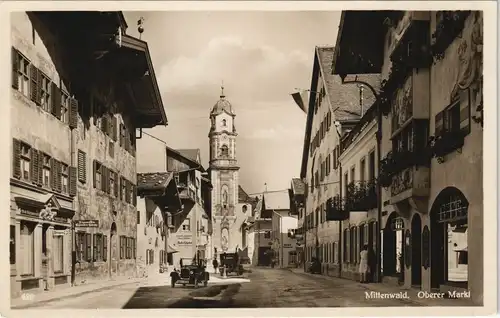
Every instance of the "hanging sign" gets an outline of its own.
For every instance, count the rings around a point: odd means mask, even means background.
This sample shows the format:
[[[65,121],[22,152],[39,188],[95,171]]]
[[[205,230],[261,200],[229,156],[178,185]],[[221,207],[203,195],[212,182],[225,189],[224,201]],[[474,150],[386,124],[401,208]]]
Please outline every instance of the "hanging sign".
[[[75,221],[75,226],[78,227],[99,227],[99,220],[79,220]]]

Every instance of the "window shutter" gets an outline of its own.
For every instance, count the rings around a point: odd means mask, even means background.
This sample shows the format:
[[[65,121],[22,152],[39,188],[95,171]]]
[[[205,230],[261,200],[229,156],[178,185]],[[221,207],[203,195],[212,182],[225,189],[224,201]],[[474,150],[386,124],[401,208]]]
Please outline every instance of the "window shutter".
[[[86,250],[87,254],[86,256],[87,262],[91,262],[92,260],[92,253],[91,248],[92,244],[91,239],[91,235],[90,233],[86,233]]]
[[[117,139],[117,126],[118,120],[117,122],[117,117],[113,115],[113,123],[112,127],[113,125],[112,134],[112,138],[116,143]]]
[[[116,172],[114,172],[114,179],[115,183],[114,192],[114,197],[117,198],[118,198],[119,186],[118,173]]]
[[[123,185],[123,177],[120,176],[118,184],[119,194],[119,199],[122,200],[123,200],[123,193],[122,189]]]
[[[125,201],[126,203],[130,203],[130,185],[129,181],[124,179],[123,181],[125,182]]]
[[[13,152],[12,150],[13,158],[13,163],[12,161],[13,167],[13,177],[18,178],[22,177],[21,176],[21,162],[20,158],[21,150],[21,143],[18,139],[13,139]]]
[[[96,160],[93,160],[93,187],[95,188],[97,187],[96,180],[97,168],[97,164]]]
[[[57,188],[57,183],[56,178],[57,174],[56,161],[54,158],[50,158],[50,165],[51,169],[50,173],[50,185],[53,190],[56,190]]]
[[[38,105],[40,105],[39,91],[40,87],[40,81],[39,70],[32,64],[30,64],[30,71],[29,69],[30,75],[30,99]]]
[[[105,168],[106,172],[105,185],[106,183],[106,193],[110,194],[110,177],[113,172],[113,171],[109,170],[111,169]]]
[[[444,129],[443,124],[444,124],[443,119],[443,111],[435,115],[435,136],[441,136],[443,133]]]
[[[38,158],[39,154],[38,150],[32,148],[31,151],[30,169],[31,175],[30,177],[33,184],[38,184],[39,180],[39,174],[38,170],[39,166],[39,160]]]
[[[43,185],[43,167],[44,161],[43,163],[44,158],[43,154],[40,150],[38,153],[38,180],[37,178],[38,182],[39,185]]]
[[[101,165],[101,190],[104,192],[108,193],[108,179],[109,181],[108,174],[108,169],[103,165]]]
[[[57,188],[56,190],[59,192],[61,192],[62,188],[62,162],[57,161],[56,164],[57,176],[56,174]]]
[[[86,181],[86,153],[80,150],[78,150],[78,180],[85,184]]]
[[[71,98],[70,100],[69,113],[69,126],[72,130],[73,129],[77,128],[78,120],[78,106],[79,108],[78,102],[79,101],[74,98]]]
[[[103,257],[102,255],[103,261],[107,261],[107,236],[105,235],[103,235]]]
[[[15,90],[19,89],[19,55],[17,50],[13,47],[11,47],[11,51],[12,69],[12,86]]]
[[[52,110],[51,112],[56,118],[60,119],[61,117],[61,90],[53,83],[52,82],[51,89],[52,106]]]
[[[124,143],[123,136],[123,125],[124,124],[120,123],[119,128],[119,141],[120,147],[123,147],[123,141]]]
[[[470,134],[470,117],[471,119],[470,112],[470,89],[466,89],[461,91],[460,94],[460,130],[466,134]]]
[[[75,167],[69,167],[69,195],[72,196],[76,196],[77,188],[77,168]]]
[[[97,261],[97,234],[93,234],[93,260],[94,262]]]

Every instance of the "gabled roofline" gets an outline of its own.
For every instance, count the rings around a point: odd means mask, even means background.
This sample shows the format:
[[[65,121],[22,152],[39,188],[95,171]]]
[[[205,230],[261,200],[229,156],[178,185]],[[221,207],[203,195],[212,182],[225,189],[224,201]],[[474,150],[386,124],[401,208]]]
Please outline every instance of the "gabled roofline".
[[[192,160],[192,159],[187,157],[183,155],[179,152],[172,148],[168,146],[164,146],[166,147],[166,151],[169,151],[185,159],[191,163],[193,167],[192,168],[198,169],[203,172],[205,172],[205,170],[203,166],[197,162]]]

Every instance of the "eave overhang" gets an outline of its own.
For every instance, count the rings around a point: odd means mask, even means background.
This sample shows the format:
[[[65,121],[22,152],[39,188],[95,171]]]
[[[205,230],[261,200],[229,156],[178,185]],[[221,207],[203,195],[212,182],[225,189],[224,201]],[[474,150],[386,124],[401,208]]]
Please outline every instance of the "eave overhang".
[[[350,74],[373,74],[380,73],[382,69],[384,58],[385,37],[388,26],[392,24],[403,16],[404,12],[392,10],[393,11],[343,11],[341,15],[340,23],[332,66],[332,74],[343,76]]]

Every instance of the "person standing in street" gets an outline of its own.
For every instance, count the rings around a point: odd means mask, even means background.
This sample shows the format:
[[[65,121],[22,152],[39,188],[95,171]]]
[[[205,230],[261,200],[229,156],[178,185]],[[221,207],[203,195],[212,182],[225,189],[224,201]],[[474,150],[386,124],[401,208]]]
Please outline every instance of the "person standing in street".
[[[366,283],[369,270],[368,261],[368,246],[364,244],[363,248],[360,253],[360,262],[359,266],[360,282],[362,283]]]
[[[214,258],[212,263],[214,268],[214,273],[217,273],[218,266],[218,262],[216,258]]]
[[[183,266],[183,262],[182,257],[179,262],[180,266],[181,269]]]

